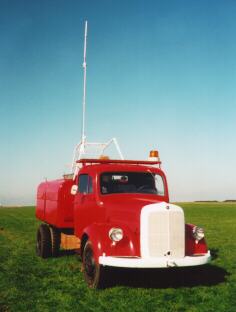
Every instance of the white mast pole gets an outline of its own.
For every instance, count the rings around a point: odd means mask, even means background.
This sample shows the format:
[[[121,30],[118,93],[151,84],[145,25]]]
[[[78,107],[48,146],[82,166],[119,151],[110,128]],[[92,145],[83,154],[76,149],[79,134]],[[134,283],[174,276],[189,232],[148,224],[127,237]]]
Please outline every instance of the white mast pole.
[[[81,142],[77,145],[76,146],[74,150],[74,154],[72,164],[72,171],[74,174],[74,179],[78,172],[79,168],[79,167],[76,163],[77,160],[83,158],[81,157],[85,155],[85,147],[89,145],[90,146],[99,146],[102,150],[102,152],[113,142],[115,145],[119,155],[121,159],[125,159],[124,158],[119,147],[117,140],[114,138],[108,142],[106,143],[86,143],[85,128],[85,123],[86,101],[86,74],[87,66],[86,62],[87,42],[87,19],[85,22],[84,43],[84,48],[83,63],[82,65],[84,73],[83,86],[83,94],[82,111],[83,109],[82,116],[82,135]]]
[[[84,71],[84,78],[83,95],[83,105],[82,103],[83,108],[83,112],[82,127],[82,148],[84,151],[85,139],[86,139],[85,132],[85,120],[86,102],[86,68],[87,70],[86,58],[87,40],[87,21],[85,21],[85,25],[84,42],[84,57],[83,66],[82,64]]]

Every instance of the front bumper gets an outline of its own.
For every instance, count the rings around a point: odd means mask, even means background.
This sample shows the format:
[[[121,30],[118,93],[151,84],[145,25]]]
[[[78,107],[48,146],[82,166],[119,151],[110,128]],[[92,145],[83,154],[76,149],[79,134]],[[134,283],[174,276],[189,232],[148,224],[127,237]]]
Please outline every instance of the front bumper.
[[[206,255],[191,256],[186,256],[183,258],[169,258],[165,257],[157,258],[137,258],[121,257],[99,256],[99,264],[106,266],[118,267],[129,268],[158,268],[177,267],[181,267],[196,266],[203,265],[209,262],[211,259],[210,250]]]

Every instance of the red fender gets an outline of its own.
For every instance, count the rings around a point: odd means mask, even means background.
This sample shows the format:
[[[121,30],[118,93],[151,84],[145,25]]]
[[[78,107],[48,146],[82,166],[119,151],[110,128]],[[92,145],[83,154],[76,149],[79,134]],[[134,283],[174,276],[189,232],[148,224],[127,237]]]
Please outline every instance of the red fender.
[[[109,224],[93,224],[87,227],[84,232],[88,238],[91,242],[93,247],[94,255],[95,260],[98,262],[99,256],[105,255],[108,256],[123,256],[135,257],[140,256],[140,249],[139,238],[135,237],[135,234],[131,232],[127,226],[118,226],[123,229],[124,236],[122,240],[118,242],[114,242],[110,239],[109,234],[110,229],[117,226]]]
[[[206,254],[208,250],[206,242],[204,238],[197,242],[195,240],[192,233],[193,233],[193,228],[196,226],[192,224],[186,224],[185,227],[185,252],[187,256],[195,255],[200,254]]]

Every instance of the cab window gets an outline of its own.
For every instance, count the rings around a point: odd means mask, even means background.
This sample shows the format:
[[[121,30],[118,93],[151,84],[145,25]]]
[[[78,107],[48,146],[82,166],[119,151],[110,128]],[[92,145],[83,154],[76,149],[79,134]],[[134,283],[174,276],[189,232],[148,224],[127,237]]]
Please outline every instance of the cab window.
[[[78,192],[84,194],[92,193],[93,191],[92,183],[92,179],[89,175],[85,174],[81,174],[79,177],[78,188]]]
[[[149,172],[106,172],[101,175],[100,180],[101,194],[124,193],[136,193],[153,194],[161,196],[164,196],[165,194],[164,182],[162,176],[158,174]]]

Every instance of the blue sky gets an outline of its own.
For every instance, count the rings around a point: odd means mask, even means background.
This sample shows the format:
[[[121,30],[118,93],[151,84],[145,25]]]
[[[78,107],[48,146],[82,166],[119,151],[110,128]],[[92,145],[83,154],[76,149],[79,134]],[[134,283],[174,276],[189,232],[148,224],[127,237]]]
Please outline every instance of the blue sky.
[[[1,144],[0,161],[0,204],[33,204],[38,183],[45,178],[54,179],[68,171],[74,146],[81,140],[82,66],[84,21],[88,19],[88,60],[87,117],[86,133],[89,141],[106,141],[116,136],[126,158],[146,159],[150,149],[158,148],[169,183],[171,200],[222,200],[236,197],[236,146],[235,141],[236,121],[236,1],[183,0],[167,1],[150,0],[144,1],[117,1],[113,0],[87,1],[74,0],[29,1],[0,0],[0,7],[0,140]]]

